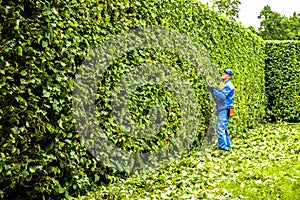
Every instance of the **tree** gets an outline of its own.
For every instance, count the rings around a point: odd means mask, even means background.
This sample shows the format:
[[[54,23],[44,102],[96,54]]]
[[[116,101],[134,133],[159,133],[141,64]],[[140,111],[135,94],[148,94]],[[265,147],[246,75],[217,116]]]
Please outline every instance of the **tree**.
[[[235,20],[239,17],[239,11],[240,11],[239,7],[241,3],[240,0],[213,0],[212,2],[212,6],[217,9],[217,10],[220,14],[224,14],[225,15],[229,18]]]
[[[300,14],[297,14],[295,11],[292,16],[288,19],[286,24],[288,39],[299,40],[300,40]]]
[[[260,27],[258,29],[258,33],[263,39],[268,40],[299,40],[300,38],[300,15],[295,13],[289,18],[271,10],[270,5],[269,7],[268,5],[263,8],[258,17],[261,21],[260,23]]]

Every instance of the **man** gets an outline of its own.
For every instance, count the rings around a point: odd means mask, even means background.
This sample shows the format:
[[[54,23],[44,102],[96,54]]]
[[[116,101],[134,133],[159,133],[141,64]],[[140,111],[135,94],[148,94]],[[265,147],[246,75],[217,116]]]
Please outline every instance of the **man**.
[[[233,71],[229,69],[226,69],[222,74],[222,81],[219,89],[217,89],[210,85],[208,85],[208,87],[212,94],[215,100],[217,108],[217,113],[218,119],[217,123],[216,130],[218,137],[218,145],[220,150],[222,150],[227,151],[231,149],[230,136],[229,138],[228,127],[227,127],[230,114],[230,109],[234,110],[233,109],[234,93],[234,86],[230,80],[233,75]]]

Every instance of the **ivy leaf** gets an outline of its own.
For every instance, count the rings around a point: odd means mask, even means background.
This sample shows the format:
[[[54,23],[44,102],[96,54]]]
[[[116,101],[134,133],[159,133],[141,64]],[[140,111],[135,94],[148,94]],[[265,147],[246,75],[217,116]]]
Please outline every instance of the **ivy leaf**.
[[[22,56],[23,56],[23,48],[20,46],[18,46],[15,51],[16,51],[17,55]]]

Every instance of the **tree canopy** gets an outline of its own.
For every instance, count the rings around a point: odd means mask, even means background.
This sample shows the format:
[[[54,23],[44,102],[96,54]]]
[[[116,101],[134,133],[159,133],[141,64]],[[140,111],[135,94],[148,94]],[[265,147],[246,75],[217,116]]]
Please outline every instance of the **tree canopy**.
[[[258,17],[261,21],[260,23],[260,27],[258,29],[258,35],[262,37],[263,39],[268,40],[299,40],[300,38],[300,14],[295,12],[294,12],[292,16],[288,17],[284,16],[277,12],[271,10],[270,5],[269,7],[268,5],[263,8]]]
[[[224,14],[225,15],[229,18],[234,20],[238,18],[239,16],[239,11],[240,11],[239,7],[241,3],[240,0],[213,0],[212,2],[212,6],[217,9],[217,10],[220,14]]]

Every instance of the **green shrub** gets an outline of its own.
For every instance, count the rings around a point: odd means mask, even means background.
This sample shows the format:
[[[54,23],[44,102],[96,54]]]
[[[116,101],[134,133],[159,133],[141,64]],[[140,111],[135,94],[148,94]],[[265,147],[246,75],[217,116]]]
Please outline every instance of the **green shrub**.
[[[113,179],[113,171],[103,166],[93,158],[79,139],[72,114],[72,97],[76,73],[89,52],[105,39],[116,34],[135,28],[158,27],[175,30],[192,38],[206,48],[211,57],[213,65],[221,72],[225,68],[232,68],[235,73],[233,80],[236,90],[235,104],[236,108],[236,115],[231,122],[232,133],[239,133],[260,123],[264,116],[265,105],[264,86],[264,48],[263,41],[238,23],[228,20],[200,3],[182,0],[111,1],[77,0],[50,1],[46,0],[3,1],[0,8],[1,21],[0,80],[0,137],[0,173],[1,197],[6,198],[47,198],[79,195],[91,190],[100,184]],[[129,69],[140,63],[157,60],[173,67],[187,78],[195,89],[199,103],[198,108],[200,114],[198,131],[200,141],[208,126],[210,118],[209,94],[200,73],[196,69],[194,64],[173,53],[148,49],[131,52],[111,65],[104,84],[97,90],[106,97],[96,100],[100,124],[105,124],[112,133],[112,140],[120,146],[128,150],[136,150],[135,146],[141,147],[140,152],[158,149],[176,134],[179,113],[175,98],[163,97],[165,104],[175,111],[169,130],[152,141],[136,140],[122,143],[127,140],[110,116],[109,93],[120,76],[123,69]],[[155,101],[148,91],[169,94],[164,88],[154,86],[142,88],[135,96],[138,100],[136,105],[144,105],[148,102]],[[132,113],[136,113],[135,118],[142,117],[145,109],[140,110],[132,103]]]
[[[270,121],[276,121],[299,122],[300,116],[300,90],[299,92],[300,84],[300,58],[299,60],[300,42],[298,41],[266,41],[266,65],[265,69],[266,77],[266,93],[268,98],[267,115]]]

